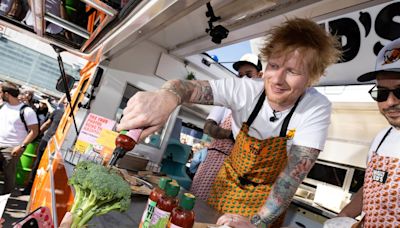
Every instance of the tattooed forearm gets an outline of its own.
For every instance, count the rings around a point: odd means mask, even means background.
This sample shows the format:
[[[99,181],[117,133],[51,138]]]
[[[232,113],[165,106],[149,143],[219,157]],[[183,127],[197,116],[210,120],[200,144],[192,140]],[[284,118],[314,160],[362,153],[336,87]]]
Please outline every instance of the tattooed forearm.
[[[288,155],[288,162],[276,181],[273,186],[270,195],[269,194],[266,204],[262,208],[259,213],[259,214],[265,223],[268,224],[272,223],[289,205],[298,187],[303,180],[306,176],[314,164],[319,154],[319,150],[311,148],[300,146],[293,145]]]
[[[197,81],[177,80],[172,80],[166,82],[162,87],[162,89],[172,91],[179,97],[181,102],[195,103],[200,104],[213,104],[213,96],[211,87],[208,81]]]
[[[211,136],[212,137],[218,139],[226,139],[230,138],[231,130],[222,128],[218,126],[218,125],[215,121],[208,119],[207,119],[204,126],[204,133]]]

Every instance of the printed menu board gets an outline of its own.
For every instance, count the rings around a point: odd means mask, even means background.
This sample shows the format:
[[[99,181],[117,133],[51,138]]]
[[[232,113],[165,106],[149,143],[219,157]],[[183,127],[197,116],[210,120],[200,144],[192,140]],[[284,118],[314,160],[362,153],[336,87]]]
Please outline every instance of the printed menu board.
[[[90,113],[85,120],[81,129],[79,133],[78,138],[74,147],[74,151],[85,155],[89,158],[91,157],[96,159],[109,160],[113,151],[115,147],[115,140],[118,135],[117,132],[112,131],[116,123],[115,121],[92,113]]]

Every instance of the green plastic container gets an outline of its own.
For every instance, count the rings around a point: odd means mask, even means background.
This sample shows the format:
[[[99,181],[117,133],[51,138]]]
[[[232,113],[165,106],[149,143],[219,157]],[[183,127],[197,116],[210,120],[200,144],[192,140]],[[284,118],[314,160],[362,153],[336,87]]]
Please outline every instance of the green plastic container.
[[[34,160],[35,162],[36,156],[36,149],[38,145],[38,142],[34,142],[29,144],[28,144],[25,150],[21,156],[16,168],[16,181],[17,185],[24,186],[29,177]]]
[[[24,150],[23,154],[35,155],[36,157],[36,149],[38,146],[38,142],[34,141],[36,142],[29,143],[26,147],[25,152]]]
[[[36,157],[36,155],[33,155],[24,153],[24,154],[21,155],[20,160],[20,164],[22,168],[32,168],[33,162],[35,161]]]
[[[16,184],[20,186],[25,186],[26,183],[29,177],[29,175],[32,170],[29,168],[25,168],[17,167],[16,178]]]

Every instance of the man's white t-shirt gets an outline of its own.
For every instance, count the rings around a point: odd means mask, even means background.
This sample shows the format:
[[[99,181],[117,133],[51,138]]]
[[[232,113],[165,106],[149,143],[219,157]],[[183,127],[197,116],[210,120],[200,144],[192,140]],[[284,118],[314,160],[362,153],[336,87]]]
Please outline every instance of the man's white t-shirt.
[[[288,151],[292,144],[302,146],[323,150],[330,122],[331,104],[328,99],[313,88],[308,88],[299,103],[289,122],[288,131],[295,131],[293,139],[288,141]],[[233,78],[209,81],[213,92],[214,104],[224,106],[232,110],[233,123],[232,124],[232,133],[236,136],[243,122],[247,121],[257,102],[264,88],[264,83],[263,79]],[[278,120],[271,122],[270,119],[273,115],[273,111],[266,98],[262,107],[249,130],[249,135],[259,139],[265,139],[279,136],[280,131],[284,120],[290,111],[291,107],[284,111],[276,113]]]
[[[400,158],[400,130],[393,127],[389,134],[383,142],[379,149],[377,150],[378,155],[383,156],[396,158]],[[377,148],[379,144],[390,127],[388,127],[380,131],[374,139],[369,150],[367,162],[368,163],[373,153]]]
[[[13,106],[8,104],[9,103],[4,103],[3,107],[0,108],[0,146],[5,147],[13,147],[21,144],[27,135],[28,134],[22,121],[20,117],[20,109],[24,104],[22,103],[18,105]],[[37,119],[36,114],[32,108],[26,107],[24,110],[24,115],[27,126],[33,125],[38,123]]]

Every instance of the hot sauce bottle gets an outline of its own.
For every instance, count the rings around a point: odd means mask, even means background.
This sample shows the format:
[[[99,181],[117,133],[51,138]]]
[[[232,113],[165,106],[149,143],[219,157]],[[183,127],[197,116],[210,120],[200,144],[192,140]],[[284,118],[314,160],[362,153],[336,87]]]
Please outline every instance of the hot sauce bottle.
[[[180,187],[179,186],[176,182],[168,182],[166,185],[166,194],[160,198],[155,209],[151,222],[151,227],[154,228],[163,228],[167,227],[171,212],[174,208],[178,206],[178,200],[176,196],[178,195]]]
[[[192,210],[194,206],[195,202],[195,196],[189,193],[184,193],[181,198],[179,207],[174,208],[172,211],[171,215],[170,220],[167,227],[170,228],[192,228],[194,224],[195,218],[195,214],[193,210]]]
[[[139,227],[142,228],[149,228],[154,211],[156,207],[157,203],[161,197],[165,196],[165,192],[166,184],[172,180],[168,178],[161,178],[159,182],[158,187],[156,187],[151,191],[146,208],[144,211]]]
[[[114,166],[115,166],[118,160],[124,156],[126,152],[131,151],[135,146],[138,141],[143,130],[141,129],[133,129],[135,130],[126,131],[124,130],[120,132],[120,133],[115,140],[115,142],[116,148],[114,149],[111,161],[110,160],[109,165]]]

